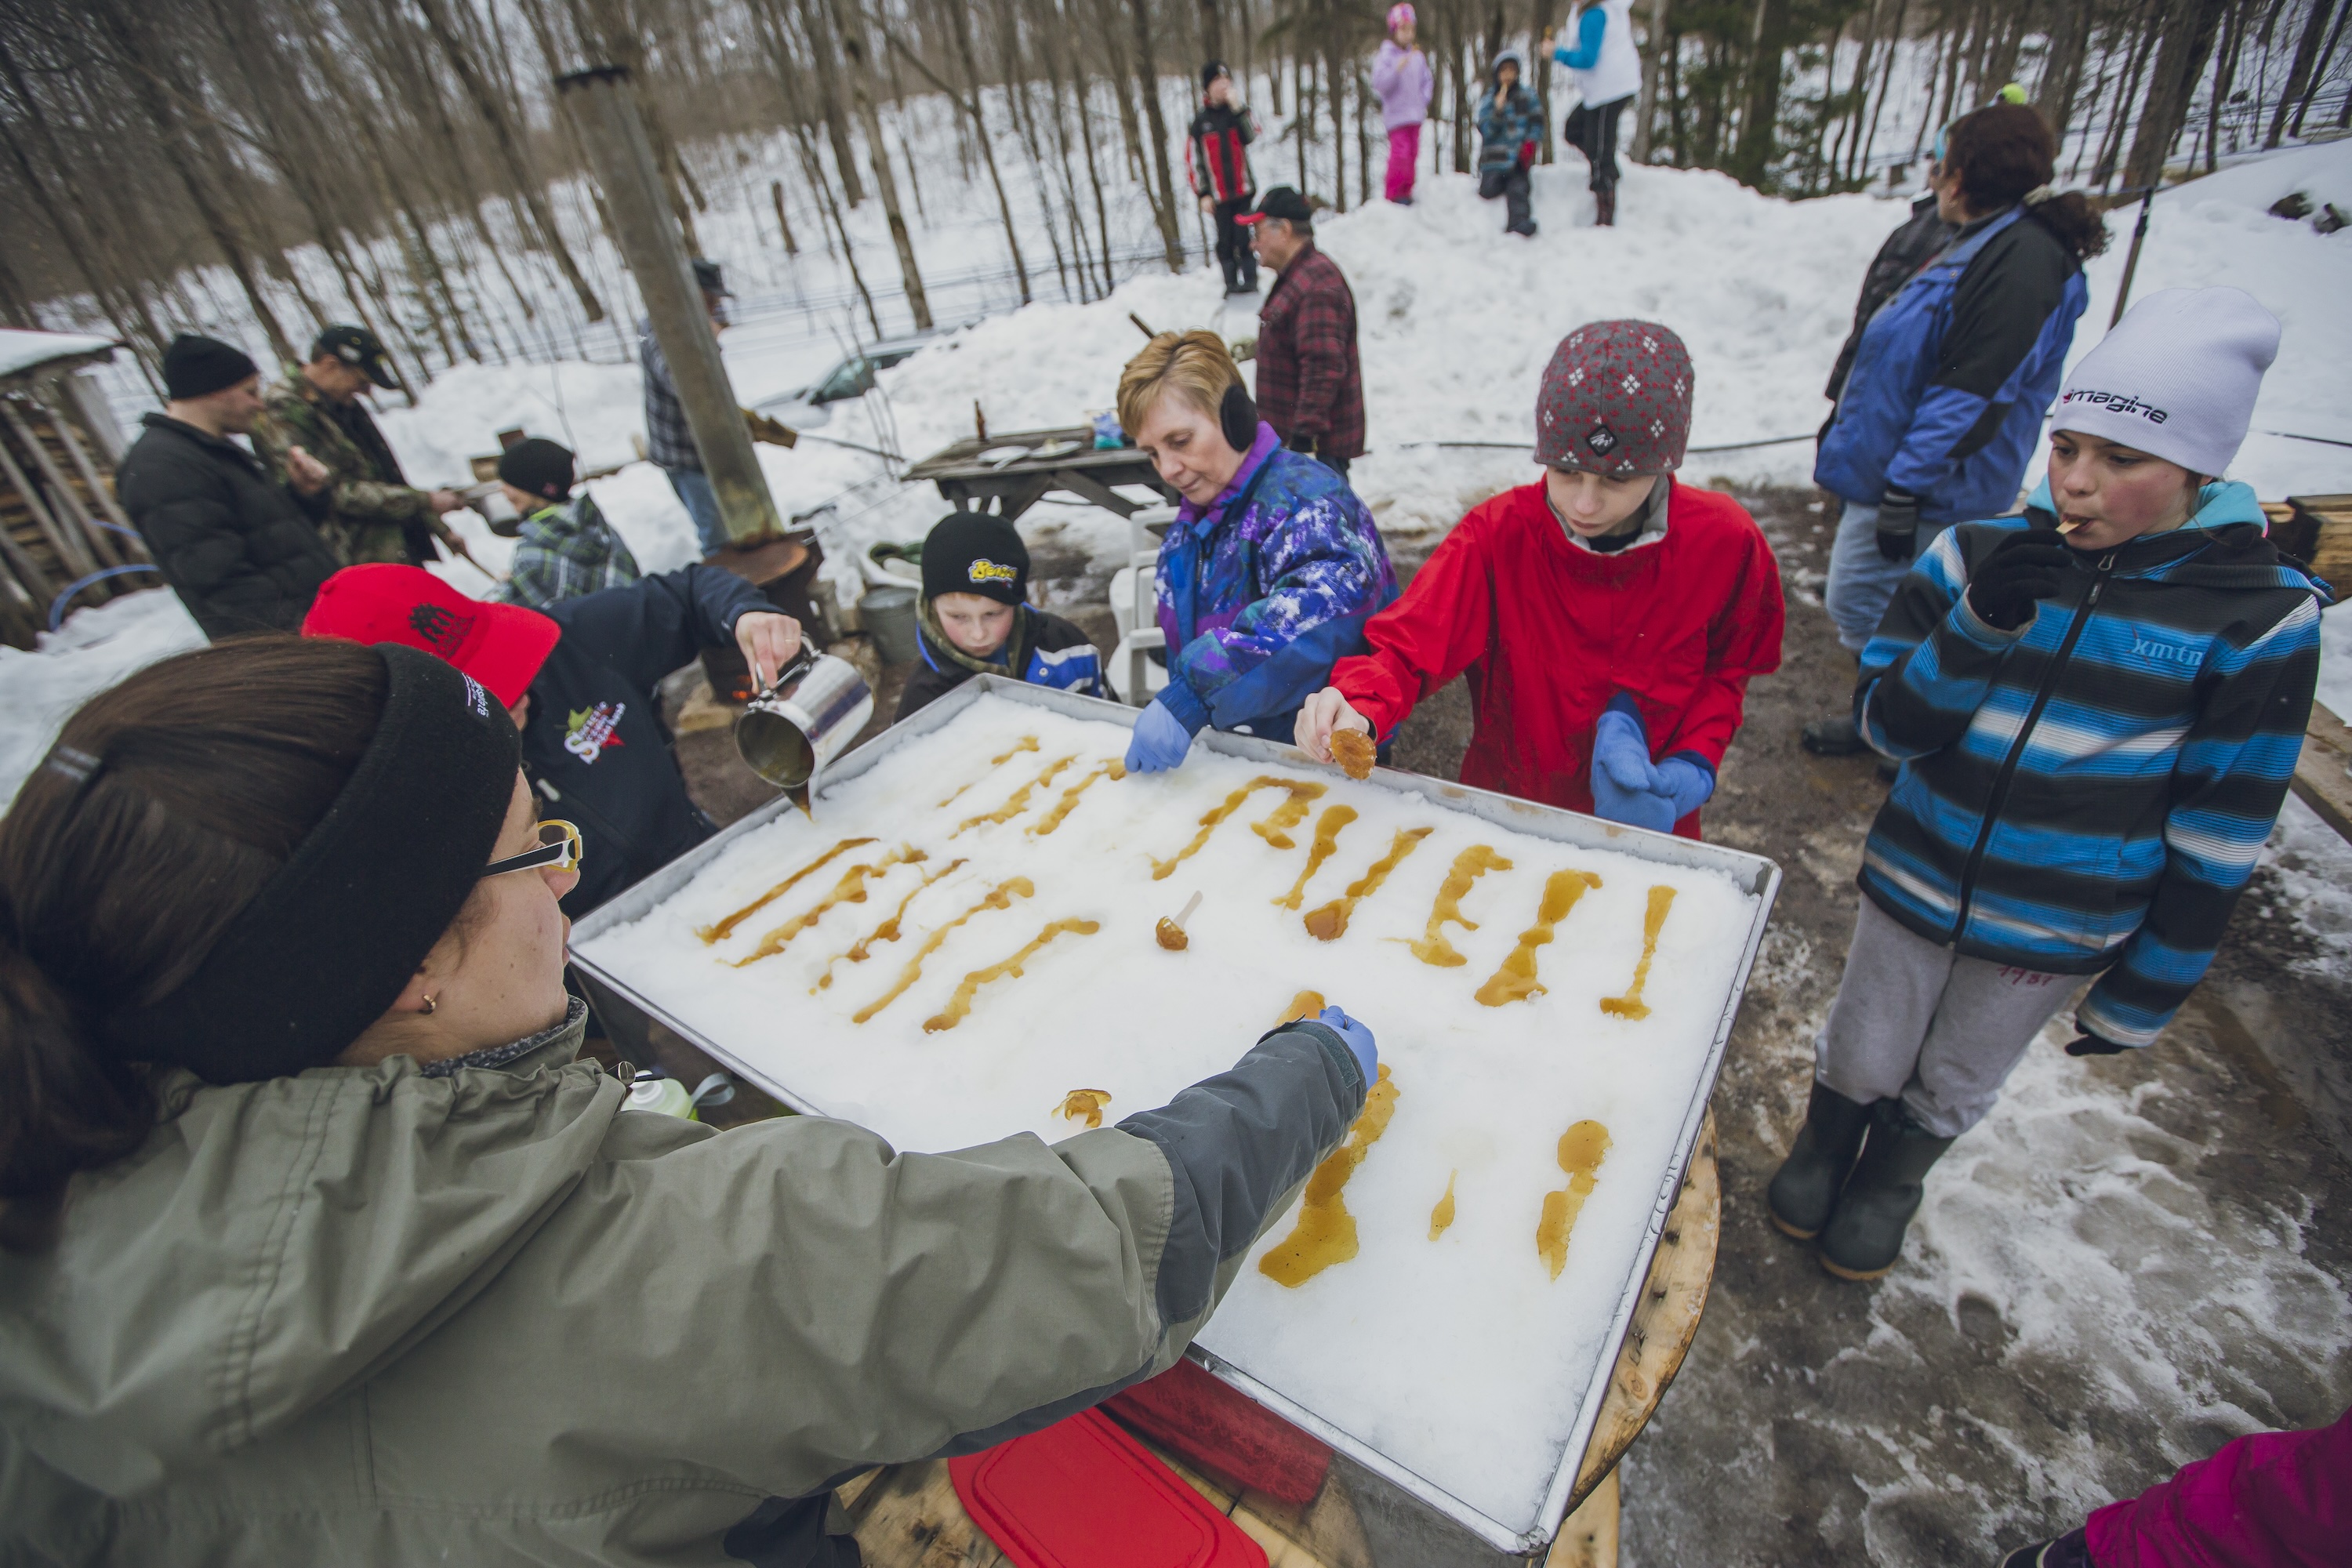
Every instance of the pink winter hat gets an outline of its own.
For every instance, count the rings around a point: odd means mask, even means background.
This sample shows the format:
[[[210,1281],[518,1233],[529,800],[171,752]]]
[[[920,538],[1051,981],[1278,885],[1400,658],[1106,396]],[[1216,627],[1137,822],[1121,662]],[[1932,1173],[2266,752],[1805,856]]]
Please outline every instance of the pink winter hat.
[[[1632,319],[1587,323],[1562,339],[1543,374],[1537,405],[1536,460],[1543,465],[1615,476],[1662,472],[1679,468],[1685,457],[1692,415],[1694,377],[1688,351],[1677,333],[1659,323]]]
[[[1416,17],[1413,6],[1403,0],[1392,5],[1387,12],[1386,21],[1387,30],[1392,34],[1403,26],[1415,23]]]

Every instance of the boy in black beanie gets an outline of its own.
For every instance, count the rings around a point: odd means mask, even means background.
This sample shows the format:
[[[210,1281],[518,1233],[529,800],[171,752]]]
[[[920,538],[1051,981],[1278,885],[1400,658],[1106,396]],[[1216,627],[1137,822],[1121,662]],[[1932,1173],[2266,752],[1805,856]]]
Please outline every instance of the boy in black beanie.
[[[501,453],[497,470],[507,499],[521,521],[510,530],[520,539],[501,598],[533,608],[638,582],[642,574],[630,551],[585,492],[572,499],[575,469],[574,454],[553,440],[530,437]],[[508,525],[494,525],[494,531],[508,531]]]
[[[908,681],[894,721],[903,720],[978,673],[992,674],[1096,697],[1104,696],[1099,653],[1084,632],[1068,621],[1033,607],[1025,602],[1029,562],[1025,547],[1011,522],[997,516],[959,510],[939,521],[927,539],[922,551],[923,587],[919,615],[921,666]]]

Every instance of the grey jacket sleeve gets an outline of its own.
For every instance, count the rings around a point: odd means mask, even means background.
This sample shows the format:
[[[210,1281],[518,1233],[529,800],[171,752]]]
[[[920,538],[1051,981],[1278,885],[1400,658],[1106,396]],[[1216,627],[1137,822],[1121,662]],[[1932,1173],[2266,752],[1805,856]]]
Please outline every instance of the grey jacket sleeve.
[[[1045,1425],[1171,1365],[1235,1274],[1252,1241],[1276,1220],[1360,1112],[1366,1089],[1353,1058],[1328,1028],[1307,1023],[1269,1034],[1231,1070],[1185,1091],[1167,1107],[1050,1146],[1027,1133],[951,1153],[902,1153],[864,1129],[814,1118],[784,1118],[714,1137],[662,1117],[618,1118],[604,1162],[507,1273],[505,1301],[594,1303],[582,1326],[607,1375],[586,1383],[551,1367],[547,1395],[572,1441],[635,1455],[641,1475],[713,1470],[761,1495],[805,1496],[856,1467],[976,1449]],[[545,1315],[492,1337],[502,1348],[501,1382],[536,1387],[511,1359],[576,1355],[580,1342]],[[644,1399],[645,1389],[692,1390],[691,1398]]]

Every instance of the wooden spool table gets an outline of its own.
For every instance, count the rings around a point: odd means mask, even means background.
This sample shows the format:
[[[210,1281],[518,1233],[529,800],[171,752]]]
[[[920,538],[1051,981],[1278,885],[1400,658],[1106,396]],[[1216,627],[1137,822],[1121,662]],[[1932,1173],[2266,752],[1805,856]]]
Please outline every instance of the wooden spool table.
[[[1654,1412],[1693,1342],[1711,1282],[1722,1215],[1715,1117],[1707,1112],[1676,1203],[1671,1211],[1611,1377],[1610,1386],[1571,1494],[1570,1511],[1546,1558],[1546,1568],[1612,1568],[1617,1560],[1620,1502],[1617,1464]],[[961,1508],[944,1462],[931,1459],[868,1471],[839,1490],[866,1561],[877,1568],[995,1568],[1007,1561]],[[1378,1568],[1356,1510],[1341,1487],[1329,1484],[1305,1508],[1289,1507],[1256,1492],[1234,1492],[1146,1439],[1140,1439],[1181,1479],[1213,1502],[1267,1552],[1270,1568]]]

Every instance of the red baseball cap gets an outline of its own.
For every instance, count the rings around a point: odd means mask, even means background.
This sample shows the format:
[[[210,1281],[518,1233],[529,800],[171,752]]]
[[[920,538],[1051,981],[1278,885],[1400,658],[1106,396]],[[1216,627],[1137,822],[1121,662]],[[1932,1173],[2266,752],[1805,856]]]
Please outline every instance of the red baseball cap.
[[[395,563],[371,563],[341,569],[323,583],[300,628],[303,636],[341,637],[364,644],[398,643],[434,655],[478,681],[509,709],[521,699],[562,634],[558,623],[543,614],[518,605],[470,598],[423,568]]]

